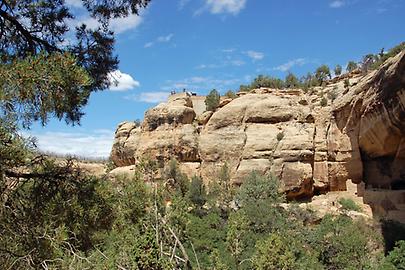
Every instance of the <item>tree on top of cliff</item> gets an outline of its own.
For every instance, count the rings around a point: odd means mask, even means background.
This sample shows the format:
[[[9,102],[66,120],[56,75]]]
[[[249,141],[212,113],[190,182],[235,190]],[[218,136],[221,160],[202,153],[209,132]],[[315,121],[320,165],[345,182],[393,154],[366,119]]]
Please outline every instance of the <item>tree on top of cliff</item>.
[[[354,71],[357,67],[357,64],[353,61],[349,61],[347,65],[346,71],[347,70],[349,72],[350,72]]]
[[[342,72],[342,66],[338,64],[338,65],[335,66],[334,72],[336,76],[340,76]]]
[[[139,10],[147,5],[150,0],[95,1],[89,0],[82,0],[83,7],[87,10],[91,18],[97,20],[101,26],[95,29],[90,29],[84,23],[74,29],[69,29],[69,20],[75,18],[64,0],[13,0],[0,0],[0,56],[2,61],[0,65],[0,104],[3,114],[12,115],[18,120],[22,120],[24,126],[29,126],[34,121],[40,120],[45,125],[49,117],[54,116],[71,124],[78,124],[83,113],[82,109],[86,104],[91,92],[108,88],[110,84],[109,73],[117,69],[118,60],[114,53],[114,34],[109,28],[110,20],[114,18],[125,17],[131,14],[138,14]]]
[[[300,82],[296,76],[293,73],[289,72],[285,79],[285,84],[286,88],[296,88],[300,86]]]
[[[318,67],[315,73],[315,76],[321,86],[323,82],[324,82],[329,78],[330,80],[331,76],[331,75],[329,67],[325,65],[321,65],[323,66]]]
[[[207,96],[205,100],[206,107],[207,111],[215,111],[218,106],[220,102],[220,96],[219,92],[215,89],[214,89],[210,91],[210,92]]]

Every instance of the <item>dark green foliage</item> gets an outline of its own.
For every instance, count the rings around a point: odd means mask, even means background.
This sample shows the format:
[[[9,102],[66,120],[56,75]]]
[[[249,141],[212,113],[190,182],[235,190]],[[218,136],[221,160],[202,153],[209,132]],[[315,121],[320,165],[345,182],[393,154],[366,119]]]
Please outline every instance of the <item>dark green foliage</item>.
[[[321,86],[322,84],[322,83],[326,81],[326,80],[331,78],[331,75],[329,67],[325,65],[321,65],[323,66],[318,67],[315,73],[315,77],[319,83]]]
[[[192,241],[195,250],[198,255],[199,263],[204,268],[208,268],[210,264],[210,256],[214,249],[225,250],[224,241],[226,236],[226,232],[224,226],[225,225],[218,213],[213,211],[204,216],[200,217],[192,215],[189,218],[187,225],[187,235]],[[193,254],[192,248],[190,244],[189,250],[189,254]]]
[[[274,229],[282,227],[284,221],[282,209],[278,208],[278,204],[285,201],[285,197],[279,190],[279,181],[272,175],[263,176],[256,172],[252,172],[245,180],[236,195],[236,202],[244,212],[250,222],[250,227],[253,232],[258,233],[269,232]]]
[[[308,91],[311,88],[319,85],[319,83],[316,78],[312,73],[308,73],[307,75],[302,77],[301,79],[301,83],[304,90],[304,91]]]
[[[378,55],[370,54],[368,54],[364,56],[362,61],[361,64],[361,68],[363,72],[364,73],[365,73],[370,70],[373,65],[378,61]]]
[[[117,69],[118,61],[114,53],[114,35],[109,29],[110,19],[124,17],[137,12],[148,4],[150,0],[98,1],[82,0],[83,4],[91,17],[98,20],[102,26],[94,30],[88,28],[84,24],[74,29],[69,29],[69,21],[73,16],[66,2],[61,0],[46,0],[40,1],[18,0],[15,1],[1,1],[0,12],[0,27],[2,31],[0,38],[0,53],[1,57],[0,76],[0,90],[1,109],[3,114],[15,114],[28,127],[32,121],[40,120],[44,125],[50,115],[63,119],[72,124],[78,124],[83,113],[82,108],[86,105],[91,92],[106,89],[110,84],[108,74]],[[69,47],[65,45],[69,30],[73,30],[75,38],[71,38]]]
[[[338,201],[342,208],[342,209],[350,211],[354,211],[361,212],[361,209],[352,199],[348,198],[340,198]]]
[[[289,72],[285,79],[285,87],[288,88],[297,88],[301,86],[301,85],[298,79],[294,74],[290,73]]]
[[[334,71],[334,72],[336,76],[340,76],[342,72],[342,66],[340,65],[336,65]]]
[[[220,95],[218,91],[214,89],[212,90],[211,90],[209,94],[206,96],[205,103],[207,111],[215,111],[217,108],[220,102]]]
[[[365,269],[377,264],[378,254],[381,253],[381,240],[373,233],[372,229],[365,224],[362,220],[358,221],[354,221],[350,218],[345,216],[339,216],[334,218],[330,216],[326,216],[322,221],[320,225],[315,229],[312,242],[313,247],[317,249],[319,261],[328,269]]]
[[[251,89],[254,89],[262,87],[272,88],[279,89],[283,89],[285,86],[285,84],[283,80],[268,76],[260,75],[254,79],[250,86]]]
[[[388,52],[384,53],[384,47],[379,54],[375,56],[376,60],[371,66],[370,68],[372,69],[376,69],[384,63],[387,59],[396,55],[404,50],[405,50],[405,42],[403,42],[398,45],[390,49]]]
[[[355,70],[355,68],[356,70],[358,66],[356,62],[352,61],[349,61],[347,65],[346,71],[347,70],[349,72],[351,72]]]
[[[186,175],[181,172],[175,159],[171,159],[173,160],[170,160],[168,166],[167,165],[163,174],[163,177],[167,183],[167,186],[172,188],[177,192],[181,194],[184,198],[185,195],[188,191],[189,185],[189,181]]]
[[[22,60],[16,59],[8,63],[0,64],[0,68],[1,110],[7,115],[11,115],[28,127],[34,121],[40,120],[43,125],[47,122],[50,116],[54,116],[60,119],[64,119],[69,123],[77,123],[83,114],[81,110],[86,103],[91,91],[90,87],[92,80],[83,68],[77,65],[75,58],[71,54],[65,53],[54,53],[49,55],[42,53],[36,56],[29,56]]]
[[[225,97],[234,99],[238,96],[231,90],[228,90],[224,95]]]
[[[99,242],[97,234],[111,230],[114,218],[114,213],[107,201],[98,191],[102,184],[95,179],[89,178],[77,171],[70,162],[65,166],[61,167],[54,164],[50,161],[45,161],[37,166],[38,171],[31,174],[32,176],[20,185],[17,190],[9,193],[0,217],[0,232],[2,236],[1,244],[4,248],[1,252],[4,260],[2,265],[7,265],[15,259],[15,254],[28,254],[34,250],[32,254],[34,264],[58,255],[60,251],[60,245],[65,246],[63,241],[67,241],[79,251],[86,252]],[[31,265],[30,261],[21,261],[22,265]]]
[[[404,270],[405,270],[405,241],[403,240],[397,242],[395,247],[389,254],[386,258],[386,263],[393,266],[393,269]]]
[[[313,270],[318,269],[323,269],[322,265],[317,260],[313,253],[309,252],[312,250],[304,248],[303,244],[296,238],[291,237],[290,235],[276,232],[272,232],[268,238],[263,241],[260,241],[257,245],[257,250],[253,258],[253,263],[254,269],[261,269],[265,270],[270,269],[284,269],[288,270],[303,269]]]
[[[251,89],[249,85],[240,85],[239,90],[241,92],[249,92]]]
[[[191,181],[188,193],[188,196],[190,200],[197,208],[201,209],[206,202],[207,200],[207,195],[205,189],[205,187],[201,178],[197,176],[194,176]]]

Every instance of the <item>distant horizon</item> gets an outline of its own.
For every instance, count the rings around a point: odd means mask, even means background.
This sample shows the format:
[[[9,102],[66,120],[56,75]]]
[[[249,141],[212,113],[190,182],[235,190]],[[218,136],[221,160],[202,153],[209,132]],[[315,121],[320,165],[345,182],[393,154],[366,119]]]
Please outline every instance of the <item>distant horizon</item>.
[[[138,16],[132,16],[113,23],[113,29],[117,34],[115,51],[120,61],[119,69],[111,76],[118,81],[118,85],[113,85],[107,91],[92,93],[80,126],[71,127],[54,119],[42,128],[38,122],[26,133],[37,137],[39,148],[44,151],[51,151],[61,154],[75,152],[78,156],[106,156],[111,148],[116,127],[120,122],[142,119],[146,110],[165,100],[173,89],[181,90],[185,88],[205,96],[213,87],[223,94],[230,89],[236,91],[240,84],[250,83],[253,78],[260,74],[283,78],[291,71],[299,77],[315,70],[319,66],[326,63],[332,70],[338,63],[344,68],[348,61],[359,61],[367,53],[379,53],[382,47],[387,50],[405,40],[405,15],[405,0],[328,0],[318,0],[307,2],[289,0],[281,2],[242,0],[227,1],[189,0],[168,1],[152,0],[150,6]],[[92,24],[86,17],[81,16],[82,9],[75,0],[65,1],[72,6],[77,18],[72,24],[82,21]]]

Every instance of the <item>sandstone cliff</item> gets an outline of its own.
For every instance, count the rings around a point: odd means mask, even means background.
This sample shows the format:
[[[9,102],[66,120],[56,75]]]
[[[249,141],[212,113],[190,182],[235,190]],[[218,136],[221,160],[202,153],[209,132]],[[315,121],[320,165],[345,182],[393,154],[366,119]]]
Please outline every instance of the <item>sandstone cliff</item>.
[[[335,81],[325,87],[318,87],[308,93],[298,89],[290,90],[256,89],[250,93],[242,95],[232,101],[222,102],[222,106],[215,113],[204,113],[200,110],[196,113],[196,104],[185,94],[170,97],[169,101],[147,111],[142,125],[138,127],[133,123],[125,122],[118,125],[111,155],[112,159],[117,166],[126,166],[134,164],[142,157],[147,156],[160,162],[162,166],[169,159],[176,157],[185,173],[201,175],[205,181],[215,181],[219,168],[227,161],[234,183],[238,185],[250,171],[272,172],[280,178],[284,189],[290,198],[310,197],[315,194],[333,191],[346,190],[346,181],[350,180],[354,183],[364,182],[367,186],[394,189],[405,188],[405,51],[388,60],[380,69],[363,76],[358,75],[350,79],[352,86],[345,88],[342,80]],[[321,98],[329,94],[330,98],[327,106],[321,106]]]

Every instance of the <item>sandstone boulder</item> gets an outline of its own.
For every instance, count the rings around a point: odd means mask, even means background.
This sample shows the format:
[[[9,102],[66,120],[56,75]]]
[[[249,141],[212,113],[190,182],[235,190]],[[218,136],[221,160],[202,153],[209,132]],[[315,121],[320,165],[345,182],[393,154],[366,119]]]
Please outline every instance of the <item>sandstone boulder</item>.
[[[345,90],[341,80],[335,80],[325,87],[318,87],[307,93],[298,89],[280,90],[261,88],[248,93],[238,93],[238,98],[226,102],[215,112],[204,112],[195,119],[194,104],[188,95],[175,95],[170,97],[168,103],[163,103],[147,111],[142,127],[135,127],[134,123],[125,122],[118,126],[112,151],[112,158],[116,165],[123,166],[133,164],[141,157],[146,155],[162,163],[174,157],[180,162],[180,167],[189,175],[201,175],[205,182],[215,181],[222,164],[228,163],[232,179],[235,184],[240,184],[250,171],[270,172],[280,178],[288,198],[306,197],[325,192],[346,190],[348,179],[357,184],[363,182],[372,187],[399,188],[405,184],[405,51],[389,60],[379,69],[364,76],[350,75],[352,86]],[[336,99],[327,106],[320,107],[318,94],[336,91]],[[202,103],[203,96],[195,100]]]

